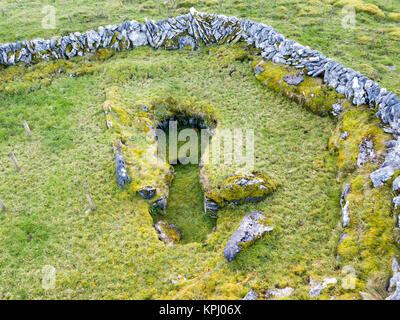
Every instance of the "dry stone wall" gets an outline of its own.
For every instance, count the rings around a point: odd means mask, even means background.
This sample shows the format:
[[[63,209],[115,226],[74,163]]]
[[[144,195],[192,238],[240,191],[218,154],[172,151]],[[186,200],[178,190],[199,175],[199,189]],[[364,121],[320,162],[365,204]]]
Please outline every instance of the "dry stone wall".
[[[371,178],[375,187],[381,186],[394,175],[394,170],[400,169],[400,105],[400,101],[396,94],[387,90],[358,72],[339,63],[308,47],[287,39],[272,27],[249,20],[198,12],[192,8],[189,13],[173,18],[156,21],[149,20],[142,23],[135,21],[127,21],[117,25],[108,25],[104,27],[99,27],[97,31],[91,30],[84,33],[75,32],[67,36],[55,36],[48,40],[40,39],[19,41],[15,43],[0,44],[0,64],[7,66],[19,64],[27,64],[43,60],[66,59],[96,51],[101,48],[109,48],[118,51],[148,45],[154,48],[177,49],[194,49],[200,45],[214,44],[233,43],[244,41],[260,50],[263,58],[278,63],[287,64],[306,71],[307,75],[314,77],[320,77],[339,93],[343,94],[355,105],[365,104],[377,110],[377,115],[385,125],[384,130],[393,134],[395,138],[388,146],[388,154],[382,168],[371,174]]]

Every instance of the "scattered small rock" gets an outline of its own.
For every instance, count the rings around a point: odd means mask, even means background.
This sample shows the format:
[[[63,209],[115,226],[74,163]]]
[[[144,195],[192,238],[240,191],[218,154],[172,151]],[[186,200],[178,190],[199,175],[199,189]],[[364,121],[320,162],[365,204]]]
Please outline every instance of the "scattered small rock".
[[[373,141],[368,139],[364,139],[359,145],[359,150],[360,152],[357,159],[357,165],[358,167],[362,167],[365,163],[369,161],[373,163],[377,163],[377,156],[374,148]]]
[[[342,224],[343,228],[347,226],[350,222],[349,209],[349,202],[347,201],[342,210]]]
[[[255,241],[263,236],[267,232],[273,230],[273,227],[264,225],[263,221],[267,217],[261,212],[253,212],[246,215],[242,220],[239,227],[232,235],[228,241],[225,247],[224,251],[224,255],[228,262],[232,261],[236,256],[242,249],[244,247],[251,244]]]
[[[347,197],[350,192],[351,188],[351,185],[352,184],[349,183],[345,184],[345,185],[341,195],[340,202],[341,207],[343,208],[343,207],[346,202]]]
[[[318,297],[324,289],[328,287],[328,285],[332,284],[336,284],[337,282],[336,278],[327,278],[323,279],[322,283],[320,282],[317,283],[315,282],[310,278],[310,289],[309,294],[310,298]]]
[[[181,238],[181,233],[178,228],[171,224],[163,220],[161,220],[155,224],[155,230],[156,230],[158,234],[159,240],[165,243],[165,244],[172,245],[179,242]]]
[[[145,199],[151,199],[155,196],[156,192],[156,189],[154,187],[150,186],[146,186],[138,191],[139,195]]]
[[[343,106],[339,103],[335,103],[337,104],[332,104],[332,113],[335,117],[339,116],[339,115],[343,110]]]
[[[165,197],[160,197],[154,204],[153,206],[154,208],[158,208],[164,211],[167,209],[167,198]]]
[[[256,293],[253,289],[251,289],[242,300],[256,300],[258,297],[257,291]]]
[[[174,285],[179,285],[183,283],[185,280],[186,282],[186,278],[181,275],[178,275],[175,279],[171,280],[171,283]]]
[[[349,132],[347,131],[345,131],[341,133],[341,140],[343,141],[347,139],[349,135]]]
[[[349,238],[349,235],[345,233],[343,233],[340,238],[339,243],[340,245],[348,236]]]
[[[277,297],[277,298],[286,297],[290,296],[294,291],[294,289],[290,287],[285,287],[287,288],[279,289],[274,289],[268,290],[265,292],[265,296],[266,298]]]
[[[389,282],[388,291],[389,292],[393,292],[393,288],[395,287],[396,288],[393,294],[386,298],[386,300],[400,300],[400,269],[399,264],[396,258],[393,258],[392,267],[393,275]]]
[[[262,67],[257,67],[254,69],[255,75],[256,76],[257,76],[266,70]]]

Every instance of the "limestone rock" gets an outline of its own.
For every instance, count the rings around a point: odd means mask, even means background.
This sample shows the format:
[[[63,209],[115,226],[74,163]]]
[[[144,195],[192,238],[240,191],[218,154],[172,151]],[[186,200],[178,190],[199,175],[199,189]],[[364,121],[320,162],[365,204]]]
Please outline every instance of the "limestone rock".
[[[374,188],[376,188],[385,185],[385,182],[390,179],[394,174],[395,173],[393,168],[390,166],[385,166],[387,167],[383,167],[375,171],[370,174],[370,177],[373,183]]]
[[[396,208],[400,207],[400,196],[396,196],[398,197],[394,197],[393,200],[394,205],[394,209],[398,209]]]
[[[393,294],[389,296],[386,300],[400,300],[400,269],[399,264],[396,258],[393,258],[392,267],[393,275],[389,282],[388,291],[389,292],[393,292],[394,287],[396,289],[395,290]]]
[[[334,103],[336,104],[332,104],[332,113],[336,118],[343,110],[343,106],[339,103]]]
[[[229,203],[240,204],[250,202],[255,202],[263,200],[266,196],[276,190],[277,186],[272,179],[263,173],[259,171],[254,171],[252,172],[247,172],[243,174],[234,174],[227,176],[224,183],[223,196],[225,202]]]
[[[341,139],[342,141],[347,139],[349,135],[349,132],[347,131],[345,131],[341,133]]]
[[[341,195],[340,202],[341,207],[343,208],[343,207],[346,202],[347,197],[350,192],[351,188],[351,185],[352,184],[349,183],[345,184],[345,185]]]
[[[154,187],[150,186],[146,186],[138,191],[139,195],[145,199],[151,199],[155,196],[156,192],[156,189]]]
[[[163,220],[161,220],[155,224],[155,230],[157,231],[159,240],[166,244],[171,245],[179,242],[181,238],[181,233],[178,229],[178,228],[171,224]]]
[[[392,190],[395,191],[399,191],[400,189],[400,176],[398,177],[393,181],[392,186]]]
[[[178,39],[179,49],[182,50],[194,50],[196,47],[196,40],[193,38],[189,36],[183,36]]]
[[[239,227],[232,235],[228,241],[225,247],[224,251],[224,255],[228,262],[232,261],[236,256],[242,249],[244,247],[250,245],[255,241],[263,236],[267,232],[273,230],[273,227],[264,225],[265,215],[261,212],[253,212],[246,215],[242,220]]]
[[[299,85],[300,83],[304,81],[303,73],[301,71],[300,73],[292,75],[288,75],[283,78],[283,79],[287,84],[295,86]]]
[[[129,183],[130,181],[129,177],[127,173],[125,161],[122,155],[119,151],[116,151],[115,153],[116,171],[117,181],[120,188],[122,188],[124,185]]]
[[[258,297],[257,291],[256,293],[253,289],[251,289],[242,300],[256,300]]]
[[[218,213],[219,207],[217,203],[213,200],[207,197],[205,193],[204,196],[204,208],[205,214],[207,214],[211,216],[212,217],[218,217]]]
[[[156,208],[158,208],[164,211],[167,209],[167,197],[161,197],[154,203],[153,207]]]
[[[278,289],[272,289],[268,290],[265,292],[265,296],[267,299],[273,297],[279,298],[286,297],[290,296],[294,291],[294,289],[290,287],[284,287],[286,288]]]
[[[336,278],[326,278],[322,280],[324,281],[318,283],[314,281],[310,278],[310,289],[309,294],[310,298],[314,298],[319,296],[324,289],[328,287],[328,285],[336,284],[337,282]]]
[[[349,202],[347,201],[344,206],[342,210],[342,226],[345,227],[350,223],[349,208]]]
[[[357,159],[357,163],[358,167],[362,167],[365,163],[369,161],[373,163],[377,163],[377,156],[374,148],[373,141],[368,139],[364,139],[359,145],[359,151],[360,151]]]

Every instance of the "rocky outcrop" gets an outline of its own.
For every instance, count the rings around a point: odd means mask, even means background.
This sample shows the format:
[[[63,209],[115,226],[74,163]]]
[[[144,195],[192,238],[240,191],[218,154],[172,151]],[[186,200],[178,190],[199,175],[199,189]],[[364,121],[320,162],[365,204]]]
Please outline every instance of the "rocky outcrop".
[[[246,215],[242,220],[239,227],[232,235],[228,241],[225,247],[224,251],[224,255],[228,262],[231,262],[242,249],[250,245],[263,236],[267,232],[273,230],[273,227],[266,225],[266,219],[265,215],[261,212],[253,212]]]
[[[155,224],[155,230],[157,231],[159,239],[166,244],[171,245],[175,244],[179,242],[181,238],[181,233],[178,229],[178,228],[171,224],[163,220],[161,220]]]

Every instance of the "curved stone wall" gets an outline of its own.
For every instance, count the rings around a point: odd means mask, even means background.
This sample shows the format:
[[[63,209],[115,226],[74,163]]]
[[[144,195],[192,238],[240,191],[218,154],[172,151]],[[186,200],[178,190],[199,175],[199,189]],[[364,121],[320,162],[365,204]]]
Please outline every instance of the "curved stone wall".
[[[151,20],[141,23],[134,21],[127,21],[117,25],[108,25],[104,27],[99,27],[97,31],[91,30],[84,33],[75,32],[67,36],[55,36],[48,40],[40,39],[4,44],[0,44],[0,64],[7,66],[12,65],[33,63],[41,60],[66,59],[76,56],[82,56],[87,53],[94,52],[101,48],[109,48],[118,51],[130,49],[140,46],[148,45],[154,48],[177,49],[195,49],[198,45],[233,43],[244,41],[260,50],[263,58],[278,63],[286,64],[305,71],[309,76],[321,78],[339,93],[343,94],[355,105],[365,104],[377,109],[377,115],[387,127],[383,127],[386,132],[394,134],[395,138],[388,147],[388,154],[382,168],[371,174],[371,178],[375,187],[381,186],[394,175],[396,169],[400,169],[400,140],[396,140],[400,135],[400,101],[396,94],[387,90],[353,69],[347,68],[318,52],[284,37],[272,27],[249,20],[198,12],[192,8],[188,14],[168,19],[156,21]]]
[[[82,33],[76,32],[67,36],[55,36],[48,40],[36,39],[29,41],[20,41],[16,43],[0,44],[0,64],[6,66],[35,63],[42,60],[47,61],[58,59],[67,59],[77,56],[83,56],[89,53],[93,53],[102,48],[107,48],[117,51],[127,50],[148,45],[154,48],[175,49],[186,49],[195,50],[199,45],[234,43],[242,41],[259,49],[261,56],[266,60],[292,66],[302,71],[309,76],[322,78],[325,83],[347,98],[354,105],[365,105],[377,110],[376,116],[383,122],[383,131],[393,134],[394,139],[387,143],[387,154],[381,168],[371,173],[370,177],[375,188],[383,185],[395,175],[395,170],[400,170],[400,101],[396,94],[387,90],[358,72],[339,63],[308,47],[287,39],[272,27],[249,20],[198,12],[192,8],[189,13],[175,18],[156,21],[150,20],[143,23],[135,21],[127,21],[117,25],[110,25]],[[117,166],[121,163],[121,172],[126,173],[122,161],[117,159]],[[399,183],[396,178],[397,183],[393,183],[394,190],[400,190]],[[394,199],[396,206],[400,205],[400,196]],[[342,201],[346,199],[346,187],[342,195]]]

